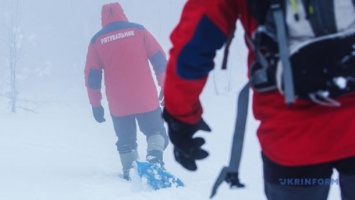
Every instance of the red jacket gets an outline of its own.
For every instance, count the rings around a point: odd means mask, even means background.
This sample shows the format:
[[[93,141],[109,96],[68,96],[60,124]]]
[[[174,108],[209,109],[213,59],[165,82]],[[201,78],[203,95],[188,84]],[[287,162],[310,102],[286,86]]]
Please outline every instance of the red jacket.
[[[343,158],[355,155],[355,96],[351,95],[339,98],[342,106],[337,108],[320,106],[313,103],[299,100],[290,107],[285,106],[284,98],[278,91],[265,93],[253,92],[253,111],[255,118],[261,122],[257,132],[262,151],[271,159],[280,164],[291,166],[319,163]],[[246,0],[189,0],[185,5],[180,22],[171,34],[171,39],[173,46],[170,52],[164,90],[165,98],[165,108],[176,118],[188,123],[195,123],[201,118],[202,109],[199,97],[204,86],[209,72],[213,69],[213,60],[216,50],[222,47],[235,25],[236,20],[240,20],[249,37],[256,27],[256,22],[248,12]],[[254,55],[249,50],[249,67]],[[244,59],[231,54],[228,59]]]
[[[104,71],[104,78],[106,89],[106,93],[111,114],[115,116],[122,116],[151,111],[157,108],[159,104],[157,88],[156,88],[149,62],[152,64],[157,80],[158,85],[161,86],[164,80],[166,64],[166,59],[165,54],[161,47],[153,36],[141,25],[129,22],[128,21],[121,7],[117,2],[111,4],[107,4],[102,7],[102,28],[92,39],[89,45],[84,73],[85,73],[85,80],[90,102],[93,107],[100,106],[102,97],[101,90],[101,84],[102,74]]]

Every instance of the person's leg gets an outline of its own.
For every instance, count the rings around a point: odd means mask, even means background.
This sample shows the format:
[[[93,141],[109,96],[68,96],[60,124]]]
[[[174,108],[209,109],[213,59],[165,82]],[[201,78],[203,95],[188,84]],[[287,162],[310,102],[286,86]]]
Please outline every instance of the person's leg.
[[[315,165],[299,166],[293,167],[283,166],[276,163],[272,161],[263,154],[262,153],[265,187],[265,193],[268,200],[326,200],[328,196],[330,185],[330,179],[332,172],[332,166],[328,163]]]
[[[337,161],[334,162],[334,166],[337,170],[339,173],[339,181],[341,192],[341,194],[342,200],[355,200],[355,156]]]
[[[143,113],[136,115],[139,127],[142,133],[146,136],[147,140],[147,160],[150,161],[157,161],[153,159],[158,159],[158,162],[163,162],[163,152],[167,146],[169,140],[164,126],[164,122],[161,116],[162,111],[161,110],[159,106],[158,108],[150,112]]]
[[[119,153],[123,171],[123,175],[125,179],[129,180],[129,171],[132,167],[133,161],[138,159],[137,146],[137,140],[135,116],[126,116],[120,117],[112,116],[113,123],[115,132],[118,138],[117,142],[116,143],[117,149]]]

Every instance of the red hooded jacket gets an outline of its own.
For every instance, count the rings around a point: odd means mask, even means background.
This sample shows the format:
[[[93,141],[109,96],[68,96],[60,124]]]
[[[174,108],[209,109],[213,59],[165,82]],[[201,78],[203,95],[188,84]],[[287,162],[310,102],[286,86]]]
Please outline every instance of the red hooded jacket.
[[[119,3],[103,4],[101,16],[102,22],[102,28],[92,39],[89,45],[84,73],[86,85],[90,102],[93,107],[97,107],[101,105],[102,94],[101,93],[101,86],[102,74],[104,71],[104,80],[106,88],[106,93],[110,111],[113,116],[123,116],[151,111],[157,108],[159,104],[158,94],[149,61],[152,65],[156,76],[158,85],[161,86],[164,80],[166,64],[166,59],[165,54],[161,47],[154,37],[141,25],[129,22],[128,21]]]
[[[336,99],[343,105],[339,107],[325,107],[309,102],[299,100],[289,108],[285,105],[284,98],[279,91],[264,93],[253,92],[253,110],[255,118],[261,122],[257,132],[262,151],[271,159],[280,164],[291,166],[311,164],[331,161],[355,155],[355,95],[349,95]],[[213,60],[217,49],[221,48],[228,36],[235,27],[236,19],[240,20],[246,33],[250,36],[256,28],[256,22],[248,12],[247,1],[243,0],[189,0],[185,5],[180,22],[171,34],[171,39],[173,47],[170,52],[164,90],[165,98],[165,108],[176,118],[190,124],[196,123],[202,116],[202,108],[199,98],[207,79],[208,74],[214,65]],[[254,55],[249,50],[249,67]],[[244,59],[231,54],[228,59]]]

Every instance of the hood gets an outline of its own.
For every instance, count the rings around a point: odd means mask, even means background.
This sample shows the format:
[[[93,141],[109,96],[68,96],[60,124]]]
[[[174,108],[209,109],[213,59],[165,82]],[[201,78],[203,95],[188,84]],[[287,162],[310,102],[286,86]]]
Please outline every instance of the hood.
[[[109,3],[111,4],[106,4],[102,6],[101,17],[102,27],[103,27],[112,22],[117,21],[128,21],[128,20],[125,15],[123,10],[119,3]]]

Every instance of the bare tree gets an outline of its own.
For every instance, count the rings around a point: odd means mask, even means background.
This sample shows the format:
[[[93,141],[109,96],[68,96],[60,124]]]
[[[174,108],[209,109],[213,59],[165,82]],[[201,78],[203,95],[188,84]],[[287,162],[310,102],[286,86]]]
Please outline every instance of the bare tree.
[[[15,113],[16,111],[18,99],[17,78],[19,65],[19,61],[21,57],[21,49],[22,45],[21,43],[22,39],[20,23],[21,22],[20,11],[20,0],[12,0],[8,3],[8,7],[4,13],[4,19],[7,36],[6,40],[7,40],[8,49],[7,58],[7,62],[9,69],[9,76],[10,74],[9,83],[10,87],[9,88],[8,97],[10,101],[11,111]]]

